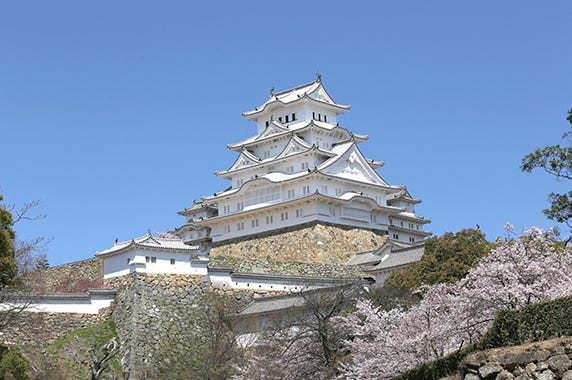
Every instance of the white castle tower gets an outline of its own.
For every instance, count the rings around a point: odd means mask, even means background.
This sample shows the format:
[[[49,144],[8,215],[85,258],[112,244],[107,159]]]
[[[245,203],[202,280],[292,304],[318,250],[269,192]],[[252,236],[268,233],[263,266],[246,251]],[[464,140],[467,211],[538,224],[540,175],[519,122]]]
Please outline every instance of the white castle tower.
[[[355,134],[338,124],[337,117],[350,110],[350,106],[337,104],[326,91],[319,74],[315,81],[281,92],[270,91],[270,98],[254,110],[243,113],[244,117],[257,123],[257,134],[247,139],[227,146],[238,154],[236,161],[228,169],[214,173],[232,183],[228,189],[203,197],[191,207],[179,212],[188,222],[174,232],[188,244],[200,246],[203,254],[208,253],[210,245],[219,245],[273,231],[277,233],[313,223],[364,229],[388,235],[389,239],[402,244],[419,244],[428,234],[422,227],[430,221],[415,214],[415,205],[421,201],[412,197],[404,186],[390,185],[375,171],[383,166],[383,162],[365,158],[357,145],[368,140],[368,136]]]

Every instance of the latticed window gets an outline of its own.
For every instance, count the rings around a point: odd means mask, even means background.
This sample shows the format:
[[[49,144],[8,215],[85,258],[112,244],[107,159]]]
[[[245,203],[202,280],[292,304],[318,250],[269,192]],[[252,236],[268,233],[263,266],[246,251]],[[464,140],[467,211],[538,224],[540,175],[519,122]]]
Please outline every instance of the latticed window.
[[[280,186],[273,186],[271,187],[263,188],[251,191],[246,197],[245,203],[246,207],[262,203],[266,203],[276,201],[281,199],[280,190]]]

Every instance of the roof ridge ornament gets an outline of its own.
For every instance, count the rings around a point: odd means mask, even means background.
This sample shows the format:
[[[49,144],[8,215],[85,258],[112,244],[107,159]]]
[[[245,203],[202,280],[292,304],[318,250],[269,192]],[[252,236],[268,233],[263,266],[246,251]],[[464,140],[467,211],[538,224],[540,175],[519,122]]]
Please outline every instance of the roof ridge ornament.
[[[272,86],[270,89],[270,98],[272,98],[275,94],[275,86]]]
[[[316,74],[317,77],[316,82],[320,83],[322,82],[321,75],[321,74],[318,70]]]

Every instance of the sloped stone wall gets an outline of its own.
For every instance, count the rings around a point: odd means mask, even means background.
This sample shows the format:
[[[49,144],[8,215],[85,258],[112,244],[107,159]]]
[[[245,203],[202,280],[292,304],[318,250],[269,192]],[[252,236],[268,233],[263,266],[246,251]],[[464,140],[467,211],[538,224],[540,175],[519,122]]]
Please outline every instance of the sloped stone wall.
[[[0,312],[0,318],[6,323],[0,332],[0,339],[4,344],[13,345],[39,345],[47,343],[52,343],[62,336],[75,329],[94,325],[102,322],[110,317],[110,308],[106,308],[101,310],[98,314],[53,313],[35,312],[27,312],[25,311],[7,316],[2,316]]]
[[[210,255],[214,257],[218,256],[244,258],[256,258],[271,261],[282,261],[316,263],[345,263],[354,253],[374,250],[382,246],[388,236],[383,232],[323,223],[324,222],[312,222],[300,226],[267,232],[237,239],[232,239],[213,245]]]
[[[103,261],[99,258],[92,258],[52,267],[42,270],[36,280],[43,282],[44,291],[48,293],[66,291],[66,287],[73,292],[80,291],[83,289],[76,289],[76,285],[81,288],[83,284],[90,287],[102,286],[103,282]]]
[[[572,380],[572,337],[555,339],[518,346],[497,348],[478,352],[471,354],[461,362],[463,375],[456,378],[466,380],[480,380],[484,379],[507,380],[513,379],[518,380],[536,379],[541,380]]]
[[[106,280],[106,286],[114,287],[118,291],[112,314],[121,343],[122,362],[130,380],[159,378],[156,369],[167,364],[175,367],[191,343],[185,340],[188,335],[184,330],[193,328],[192,311],[198,306],[199,296],[212,289],[208,276],[150,274],[134,273],[128,276]],[[237,292],[230,291],[237,303],[246,304],[254,297],[254,293],[241,291]]]

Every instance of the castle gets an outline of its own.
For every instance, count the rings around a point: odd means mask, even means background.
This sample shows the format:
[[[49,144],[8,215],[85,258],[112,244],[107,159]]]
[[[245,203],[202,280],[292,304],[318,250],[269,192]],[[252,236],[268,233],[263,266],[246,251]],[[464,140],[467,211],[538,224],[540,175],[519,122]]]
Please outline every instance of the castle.
[[[281,92],[271,91],[267,102],[242,115],[257,124],[255,136],[227,146],[239,156],[228,169],[215,174],[232,182],[229,188],[204,197],[178,213],[186,218],[182,226],[163,234],[148,234],[126,241],[117,241],[109,248],[95,253],[95,258],[47,269],[49,283],[61,283],[63,279],[88,279],[104,287],[77,294],[45,294],[24,305],[27,313],[21,313],[19,321],[0,333],[4,342],[38,344],[54,340],[75,328],[93,325],[110,318],[114,321],[121,344],[121,360],[124,372],[130,379],[147,378],[146,370],[156,365],[166,341],[173,341],[175,349],[169,353],[169,365],[179,365],[185,353],[191,315],[202,303],[201,297],[212,292],[224,294],[241,306],[231,322],[239,344],[245,344],[262,325],[291,314],[301,301],[299,291],[344,286],[355,282],[381,285],[390,273],[422,258],[424,238],[430,234],[422,228],[430,221],[415,214],[415,205],[421,201],[413,197],[404,186],[391,185],[376,172],[384,163],[364,157],[358,146],[367,140],[367,136],[355,134],[339,124],[337,117],[349,110],[350,106],[337,104],[326,91],[319,74],[315,81]]]
[[[238,155],[229,169],[214,172],[231,183],[227,189],[206,195],[178,213],[186,218],[185,224],[165,235],[154,237],[150,234],[125,242],[117,242],[109,249],[95,253],[104,261],[104,277],[110,278],[138,272],[209,275],[214,285],[235,288],[249,288],[293,290],[311,283],[317,286],[332,279],[328,272],[355,277],[356,273],[346,267],[358,267],[382,282],[390,270],[419,259],[423,249],[418,248],[428,234],[423,228],[429,220],[416,215],[415,206],[420,200],[412,197],[404,186],[391,185],[376,172],[384,162],[364,157],[358,146],[369,138],[365,135],[356,134],[339,124],[338,117],[349,110],[350,106],[336,103],[326,90],[319,73],[314,81],[280,92],[271,89],[269,99],[261,105],[242,115],[256,124],[256,134],[242,141],[229,144],[228,148]],[[269,268],[276,262],[297,263],[298,270],[281,273]],[[243,268],[237,267],[238,259]]]

